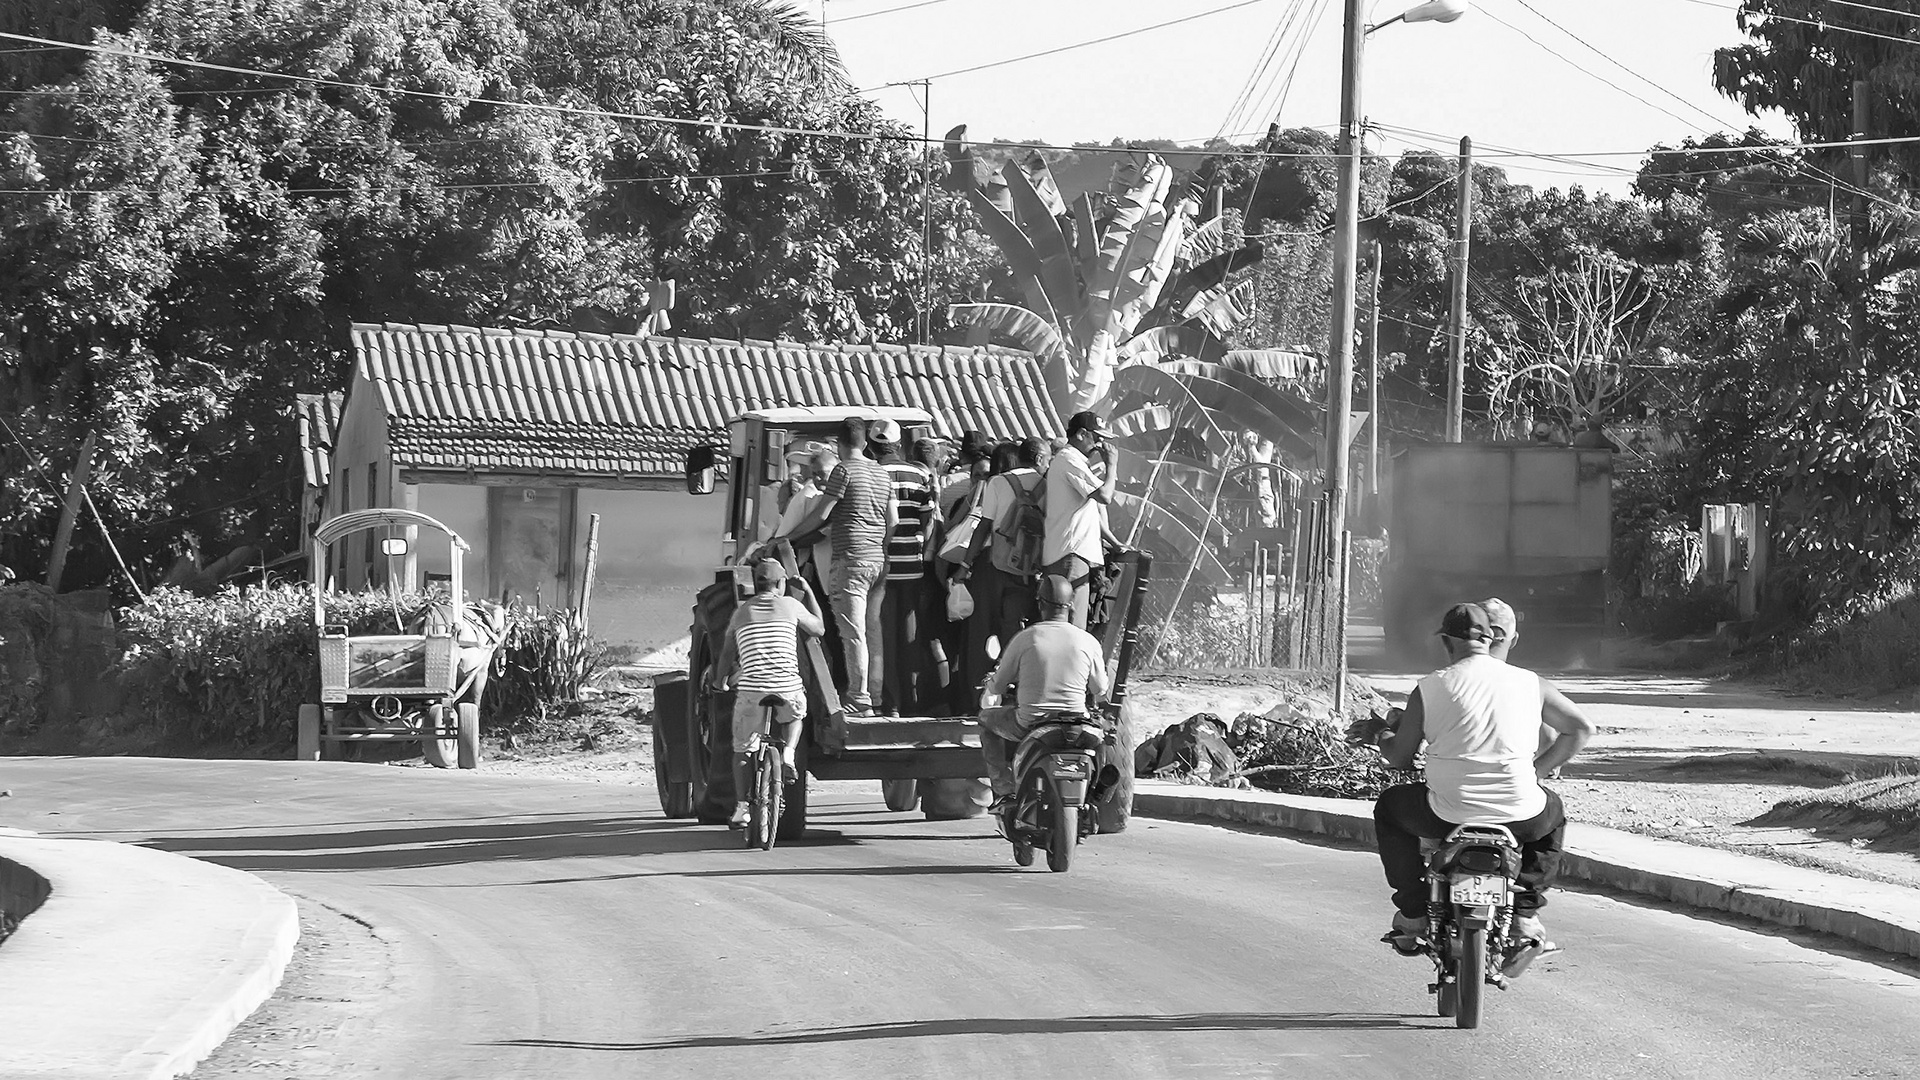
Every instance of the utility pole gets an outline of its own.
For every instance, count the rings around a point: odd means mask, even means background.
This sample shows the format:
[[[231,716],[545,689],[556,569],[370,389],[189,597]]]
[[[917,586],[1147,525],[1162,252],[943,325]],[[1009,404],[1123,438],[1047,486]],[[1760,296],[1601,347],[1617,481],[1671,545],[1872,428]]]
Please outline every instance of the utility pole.
[[[1463,424],[1467,291],[1472,205],[1472,145],[1469,137],[1461,137],[1460,144],[1457,189],[1455,237],[1452,264],[1450,334],[1445,442],[1461,442]]]
[[[923,112],[923,132],[922,149],[925,167],[923,177],[923,242],[921,258],[922,282],[919,327],[919,342],[924,345],[929,343],[931,326],[930,297],[931,293],[930,280],[931,219],[932,213],[931,195],[933,163],[930,135],[931,80],[921,80]],[[823,15],[826,5],[823,0]]]
[[[71,472],[61,515],[59,519],[51,553],[47,582],[49,590],[58,593],[76,519],[84,501],[95,447],[95,435],[90,430],[83,441],[75,464]]]
[[[1855,80],[1852,85],[1852,140],[1855,144],[1850,150],[1854,187],[1850,227],[1853,259],[1857,277],[1857,290],[1850,315],[1852,345],[1856,356],[1865,348],[1868,301],[1867,273],[1870,261],[1870,211],[1867,198],[1867,187],[1870,171],[1865,147],[1860,141],[1867,138],[1870,124],[1870,99],[1866,80]]]
[[[1370,247],[1373,268],[1368,339],[1369,366],[1368,407],[1368,426],[1369,434],[1367,494],[1377,497],[1379,476],[1378,461],[1380,442],[1379,411],[1379,301],[1382,271],[1382,245],[1375,239]]]
[[[1354,351],[1361,145],[1359,126],[1362,56],[1366,33],[1364,0],[1345,0],[1340,123],[1336,155],[1339,171],[1335,221],[1334,266],[1326,409],[1325,482],[1328,507],[1328,536],[1337,538],[1346,523],[1348,468]]]

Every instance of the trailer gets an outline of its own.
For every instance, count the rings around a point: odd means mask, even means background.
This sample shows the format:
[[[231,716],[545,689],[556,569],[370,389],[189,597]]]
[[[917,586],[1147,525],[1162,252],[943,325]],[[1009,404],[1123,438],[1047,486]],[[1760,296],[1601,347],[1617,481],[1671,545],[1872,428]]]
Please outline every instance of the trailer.
[[[723,824],[736,802],[730,766],[732,693],[708,688],[708,671],[718,658],[735,606],[752,591],[746,556],[762,538],[769,505],[784,478],[786,449],[805,440],[834,441],[846,418],[891,419],[902,425],[904,446],[933,433],[931,415],[917,408],[775,408],[746,413],[730,423],[725,504],[715,579],[694,598],[688,669],[656,676],[653,739],[657,790],[666,815]],[[800,777],[789,790],[777,836],[794,839],[805,831],[808,780],[879,780],[892,809],[909,809],[917,797],[929,817],[964,817],[983,813],[987,802],[976,707],[964,715],[936,714],[849,718],[842,710],[828,656],[836,632],[828,612],[828,639],[805,638],[801,659],[809,707],[799,751]],[[1123,700],[1152,560],[1144,552],[1121,555],[1109,620],[1092,630],[1100,638],[1115,676],[1114,708]],[[694,447],[687,460],[687,491],[705,496],[716,491],[719,462],[715,447]]]

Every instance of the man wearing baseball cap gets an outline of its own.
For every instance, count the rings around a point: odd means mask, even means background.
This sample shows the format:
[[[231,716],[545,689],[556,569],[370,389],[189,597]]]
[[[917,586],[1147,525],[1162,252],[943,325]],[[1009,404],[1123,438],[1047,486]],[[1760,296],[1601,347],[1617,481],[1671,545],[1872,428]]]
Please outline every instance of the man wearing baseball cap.
[[[1562,801],[1539,781],[1572,757],[1590,740],[1595,729],[1584,713],[1549,682],[1533,672],[1507,664],[1489,653],[1495,639],[1492,621],[1482,605],[1463,602],[1445,612],[1439,632],[1451,664],[1421,679],[1409,698],[1397,728],[1382,735],[1381,750],[1391,767],[1411,770],[1425,743],[1425,781],[1391,787],[1378,798],[1374,813],[1380,855],[1397,910],[1388,937],[1405,953],[1426,933],[1427,892],[1420,850],[1421,838],[1442,839],[1461,823],[1505,825],[1522,844],[1522,864],[1517,878],[1508,975],[1517,975],[1548,943],[1537,913],[1557,873],[1565,823]],[[1559,732],[1553,744],[1535,757],[1542,723]]]
[[[1105,561],[1103,542],[1103,507],[1113,501],[1117,480],[1117,467],[1107,444],[1110,432],[1095,412],[1085,411],[1074,414],[1067,423],[1067,445],[1054,457],[1046,472],[1046,536],[1042,551],[1043,572],[1065,578],[1073,588],[1071,622],[1080,629],[1086,629],[1092,569]],[[1097,476],[1091,463],[1096,456],[1105,463],[1105,479]]]
[[[724,687],[731,678],[735,696],[732,720],[735,792],[748,792],[752,765],[746,751],[755,735],[769,737],[769,719],[761,701],[772,695],[785,700],[772,719],[784,724],[783,758],[787,782],[795,779],[796,753],[807,708],[806,693],[798,658],[798,631],[822,637],[825,628],[818,604],[804,577],[789,578],[781,562],[768,558],[753,564],[754,595],[737,607],[715,668],[716,685]],[[747,821],[748,809],[744,802],[737,803],[729,825],[740,828]]]
[[[998,816],[1006,809],[1015,790],[1011,766],[1012,750],[1045,712],[1090,715],[1104,700],[1110,688],[1100,641],[1069,622],[1075,587],[1063,577],[1050,575],[1041,578],[1035,595],[1040,619],[1011,638],[984,690],[996,698],[1015,691],[1017,706],[1010,717],[1005,710],[982,709],[982,748],[995,801],[990,810]]]

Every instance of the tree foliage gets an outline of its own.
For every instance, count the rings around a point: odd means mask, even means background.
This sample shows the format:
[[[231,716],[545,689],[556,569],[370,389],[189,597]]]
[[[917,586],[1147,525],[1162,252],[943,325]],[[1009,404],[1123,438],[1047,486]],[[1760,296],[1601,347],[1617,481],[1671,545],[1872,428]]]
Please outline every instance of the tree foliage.
[[[198,542],[212,555],[242,540],[280,551],[292,546],[299,469],[293,458],[293,396],[345,385],[349,321],[384,320],[634,331],[653,277],[677,279],[676,330],[705,335],[896,341],[910,338],[932,286],[943,300],[979,292],[980,255],[959,237],[953,199],[935,194],[932,236],[960,250],[937,264],[921,252],[928,157],[849,89],[835,53],[803,11],[772,0],[266,0],[239,6],[207,0],[27,0],[0,13],[4,29],[243,70],[211,70],[125,56],[58,50],[0,53],[0,190],[0,413],[20,438],[0,437],[0,561],[29,574],[44,566],[59,484],[85,431],[98,434],[95,499],[142,573],[152,575],[182,543]],[[93,530],[79,530],[73,579],[105,580],[107,565]],[[773,132],[638,120],[662,116],[793,129]]]

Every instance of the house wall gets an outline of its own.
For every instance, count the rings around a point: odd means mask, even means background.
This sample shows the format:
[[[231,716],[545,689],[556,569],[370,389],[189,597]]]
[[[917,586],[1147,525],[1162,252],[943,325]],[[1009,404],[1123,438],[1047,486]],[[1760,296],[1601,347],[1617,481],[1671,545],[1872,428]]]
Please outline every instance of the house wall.
[[[581,488],[578,495],[572,595],[578,597],[583,578],[590,514],[601,515],[598,562],[590,613],[592,633],[613,645],[633,648],[637,657],[667,646],[687,635],[695,593],[714,579],[715,568],[720,565],[726,496],[724,485],[709,496],[693,496],[684,492]]]
[[[333,475],[327,489],[325,519],[353,510],[402,505],[404,492],[396,490],[394,470],[391,465],[387,437],[387,411],[377,388],[357,369],[347,394],[332,457]],[[345,538],[331,551],[328,573],[337,589],[359,589],[378,579],[374,565],[385,561],[377,552],[379,533],[373,530]]]
[[[439,521],[450,528],[472,547],[464,559],[463,571],[468,599],[479,599],[487,595],[489,578],[487,512],[487,489],[477,485],[453,484],[420,484],[402,486],[413,490],[413,508]],[[414,544],[420,578],[414,585],[424,584],[428,575],[450,575],[452,542],[443,534],[431,529],[421,529]]]

